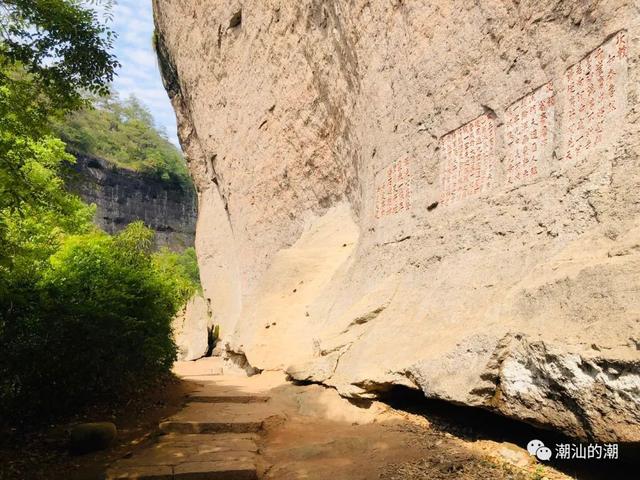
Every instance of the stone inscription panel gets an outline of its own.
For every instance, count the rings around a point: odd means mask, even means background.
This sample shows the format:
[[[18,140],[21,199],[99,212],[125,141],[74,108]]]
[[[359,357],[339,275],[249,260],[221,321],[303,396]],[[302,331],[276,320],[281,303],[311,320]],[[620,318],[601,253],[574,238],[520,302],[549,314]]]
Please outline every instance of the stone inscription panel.
[[[408,158],[404,158],[396,161],[380,171],[376,177],[376,191],[375,214],[376,219],[378,219],[410,210],[412,201],[411,180],[411,173],[410,162]]]
[[[613,138],[619,122],[623,118],[626,107],[626,90],[628,49],[626,32],[619,32],[579,62],[565,71],[564,78],[565,98],[563,132],[563,151],[567,160],[577,159],[595,147],[602,145],[604,139]]]
[[[550,161],[553,151],[553,134],[555,111],[555,99],[552,84],[548,83],[535,91],[512,104],[505,112],[505,146],[506,150],[505,167],[505,177],[508,185],[519,185],[538,175],[542,165]]]
[[[440,146],[442,158],[441,183],[441,204],[446,206],[459,201],[488,191],[494,184],[497,164],[496,145],[496,123],[495,119],[485,114],[442,137]]]

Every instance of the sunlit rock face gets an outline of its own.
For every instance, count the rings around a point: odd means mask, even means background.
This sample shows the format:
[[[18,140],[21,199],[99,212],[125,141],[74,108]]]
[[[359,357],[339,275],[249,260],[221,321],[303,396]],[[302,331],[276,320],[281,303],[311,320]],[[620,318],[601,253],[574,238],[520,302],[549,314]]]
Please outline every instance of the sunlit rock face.
[[[72,191],[78,193],[85,202],[97,204],[95,222],[108,233],[116,233],[134,221],[141,220],[154,231],[157,247],[167,247],[179,251],[194,245],[197,209],[195,193],[191,187],[168,181],[164,181],[154,175],[136,172],[118,167],[102,159],[78,154],[68,183]]]
[[[632,2],[536,1],[299,1],[252,0],[236,1],[154,0],[157,48],[166,86],[178,116],[180,135],[200,195],[196,243],[205,293],[229,350],[244,355],[258,369],[285,369],[294,378],[326,383],[349,397],[371,397],[395,384],[421,389],[427,396],[485,408],[586,439],[640,441],[640,107],[640,13]]]
[[[187,361],[199,359],[210,353],[209,336],[209,332],[212,327],[210,314],[205,299],[200,295],[196,293],[178,313],[173,320],[172,327],[179,361]]]

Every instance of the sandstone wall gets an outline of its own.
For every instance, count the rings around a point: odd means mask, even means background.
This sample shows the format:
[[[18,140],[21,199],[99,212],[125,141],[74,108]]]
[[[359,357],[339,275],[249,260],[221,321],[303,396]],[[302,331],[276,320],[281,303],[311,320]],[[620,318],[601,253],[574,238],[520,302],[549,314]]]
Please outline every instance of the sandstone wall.
[[[116,233],[133,221],[142,220],[149,227],[155,231],[157,246],[167,246],[178,251],[194,245],[197,210],[195,194],[193,190],[172,182],[165,182],[154,176],[116,167],[105,160],[84,155],[77,155],[72,174],[68,183],[72,191],[76,192],[85,202],[97,204],[95,222],[108,233]]]
[[[634,1],[524,0],[380,1],[154,0],[158,52],[167,88],[178,116],[180,137],[199,191],[199,216],[196,242],[205,292],[229,349],[244,353],[251,364],[261,369],[286,369],[294,378],[323,382],[349,396],[368,397],[397,384],[423,389],[426,396],[481,407],[578,436],[608,440],[640,440],[640,109],[640,7]]]
[[[209,347],[209,330],[212,326],[210,316],[205,299],[200,295],[196,293],[178,313],[173,319],[172,326],[175,341],[178,348],[178,361],[185,361],[196,360],[203,357],[208,353]]]

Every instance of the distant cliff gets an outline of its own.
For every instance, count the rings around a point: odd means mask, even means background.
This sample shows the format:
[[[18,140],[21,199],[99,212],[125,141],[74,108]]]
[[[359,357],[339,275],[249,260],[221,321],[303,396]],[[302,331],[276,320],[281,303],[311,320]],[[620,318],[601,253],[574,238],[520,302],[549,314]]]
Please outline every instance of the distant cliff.
[[[179,250],[194,244],[197,211],[195,191],[191,185],[186,185],[173,181],[165,181],[154,175],[138,172],[117,167],[102,159],[85,155],[76,155],[77,161],[70,174],[69,187],[86,201],[97,205],[95,221],[101,228],[110,233],[117,232],[133,221],[140,220],[156,232],[157,245]]]

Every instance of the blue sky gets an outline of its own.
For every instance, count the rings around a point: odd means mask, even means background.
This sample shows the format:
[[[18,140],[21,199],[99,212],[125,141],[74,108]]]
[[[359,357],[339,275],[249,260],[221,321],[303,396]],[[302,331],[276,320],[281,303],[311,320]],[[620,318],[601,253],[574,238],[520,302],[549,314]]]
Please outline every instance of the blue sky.
[[[133,94],[141,100],[151,111],[158,126],[165,130],[169,138],[175,145],[179,146],[176,133],[175,116],[161,79],[155,53],[152,46],[152,35],[154,30],[151,0],[118,0],[113,9],[113,22],[110,26],[119,34],[115,47],[115,53],[122,66],[118,71],[114,86],[119,95],[123,98]]]

